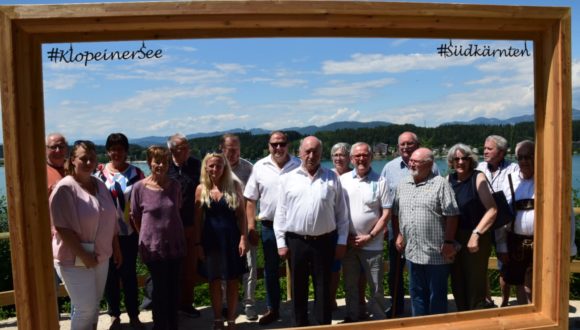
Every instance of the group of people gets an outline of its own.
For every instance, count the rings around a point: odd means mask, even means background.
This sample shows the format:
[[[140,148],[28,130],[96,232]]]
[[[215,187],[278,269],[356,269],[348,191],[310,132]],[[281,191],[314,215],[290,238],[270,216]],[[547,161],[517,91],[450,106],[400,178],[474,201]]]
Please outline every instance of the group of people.
[[[289,262],[294,325],[331,324],[339,273],[342,268],[346,301],[346,323],[368,319],[365,296],[375,318],[394,318],[404,316],[403,268],[408,267],[412,316],[447,313],[447,285],[449,276],[458,311],[468,311],[492,306],[486,267],[494,244],[499,260],[504,307],[509,301],[509,285],[517,285],[518,304],[531,302],[534,217],[534,142],[522,140],[515,148],[517,163],[507,161],[507,140],[497,135],[485,139],[484,162],[478,163],[476,154],[465,144],[451,146],[447,158],[450,170],[448,177],[440,176],[431,149],[421,148],[416,134],[404,131],[398,138],[398,157],[387,163],[380,173],[372,168],[373,148],[365,142],[335,145],[330,151],[335,169],[321,167],[322,141],[312,135],[300,141],[299,158],[290,154],[288,136],[279,130],[269,135],[268,155],[253,164],[240,157],[240,139],[231,133],[221,137],[220,150],[206,154],[202,161],[191,156],[187,139],[179,133],[168,138],[167,147],[153,145],[147,149],[147,163],[152,173],[147,178],[139,168],[127,162],[129,141],[121,132],[109,135],[105,146],[110,162],[98,165],[95,145],[89,141],[75,141],[68,155],[69,144],[59,132],[46,137],[48,188],[55,270],[68,292],[72,303],[71,329],[96,329],[100,301],[104,291],[113,330],[120,328],[121,281],[126,309],[133,329],[140,329],[136,266],[137,254],[149,270],[153,286],[152,301],[154,329],[178,329],[178,312],[196,318],[201,313],[193,306],[194,286],[202,277],[208,280],[214,320],[213,329],[236,329],[240,281],[243,287],[242,307],[248,319],[264,326],[280,319],[280,287],[279,270],[282,259]],[[255,297],[257,274],[256,254],[261,239],[263,252],[267,310],[258,318]],[[492,232],[498,211],[492,194],[502,189],[515,212],[515,221]],[[383,283],[383,255],[385,238],[388,245],[390,306],[385,298]],[[309,320],[308,305],[310,276],[314,286],[314,307]]]

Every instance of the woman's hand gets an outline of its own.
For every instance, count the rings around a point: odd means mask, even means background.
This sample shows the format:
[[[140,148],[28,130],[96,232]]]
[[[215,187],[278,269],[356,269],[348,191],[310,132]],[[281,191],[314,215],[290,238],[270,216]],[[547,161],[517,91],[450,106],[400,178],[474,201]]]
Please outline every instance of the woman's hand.
[[[479,251],[479,235],[474,233],[472,233],[467,245],[468,251],[471,253],[475,253]]]
[[[96,256],[93,254],[95,253],[83,251],[82,253],[77,256],[81,258],[81,259],[86,268],[93,268],[97,266],[98,264],[98,262]]]
[[[245,235],[242,235],[240,239],[239,248],[240,257],[244,256],[247,252],[248,248],[247,247],[247,243]]]

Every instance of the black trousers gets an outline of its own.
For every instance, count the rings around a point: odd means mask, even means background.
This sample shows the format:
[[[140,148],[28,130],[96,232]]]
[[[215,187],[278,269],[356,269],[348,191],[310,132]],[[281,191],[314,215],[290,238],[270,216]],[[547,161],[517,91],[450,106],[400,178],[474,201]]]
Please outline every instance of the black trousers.
[[[146,264],[149,270],[152,280],[153,285],[152,310],[154,326],[154,330],[178,330],[178,314],[180,298],[179,283],[182,259],[170,259],[148,262]]]
[[[306,239],[302,236],[291,233],[286,233],[286,239],[290,254],[290,260],[292,291],[292,301],[294,312],[294,321],[296,326],[305,326],[309,325],[308,318],[308,308],[309,276],[312,276],[315,296],[313,309],[315,321],[320,325],[329,324],[331,323],[332,312],[330,292],[330,286],[331,270],[334,259],[336,244],[336,232],[324,235],[316,239]]]
[[[139,313],[138,306],[138,287],[136,269],[136,263],[138,251],[138,234],[135,232],[128,236],[118,236],[120,248],[122,254],[123,260],[121,267],[117,269],[112,257],[110,257],[108,275],[105,290],[105,297],[108,305],[108,309],[107,313],[111,316],[119,317],[121,313],[120,308],[120,295],[121,291],[120,282],[121,280],[124,292],[124,301],[128,316],[131,318],[137,317]]]

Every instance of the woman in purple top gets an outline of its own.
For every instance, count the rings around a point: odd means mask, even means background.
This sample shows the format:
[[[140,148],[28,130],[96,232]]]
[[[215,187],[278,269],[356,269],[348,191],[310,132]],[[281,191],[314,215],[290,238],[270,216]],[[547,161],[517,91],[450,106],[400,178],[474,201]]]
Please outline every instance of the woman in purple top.
[[[104,183],[91,176],[97,165],[97,158],[94,144],[89,141],[76,141],[72,147],[66,176],[55,187],[49,199],[50,212],[53,229],[52,248],[55,268],[59,276],[63,281],[68,292],[73,308],[71,319],[71,330],[97,329],[99,305],[105,286],[109,264],[109,259],[114,251],[116,267],[121,266],[121,260],[116,233],[118,229],[115,208],[109,192]]]
[[[184,231],[179,212],[181,204],[181,191],[179,183],[167,176],[170,157],[169,149],[158,146],[152,146],[147,149],[147,161],[152,174],[134,185],[131,200],[131,217],[139,234],[139,253],[143,262],[147,265],[153,282],[153,318],[155,330],[168,329],[178,329],[179,279],[181,264],[186,251]]]

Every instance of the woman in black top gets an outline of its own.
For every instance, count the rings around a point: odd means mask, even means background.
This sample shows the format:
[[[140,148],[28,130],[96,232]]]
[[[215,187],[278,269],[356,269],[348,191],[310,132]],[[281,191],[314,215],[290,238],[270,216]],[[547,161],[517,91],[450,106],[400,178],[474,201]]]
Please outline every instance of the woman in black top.
[[[455,193],[456,200],[461,212],[456,238],[458,243],[457,247],[461,248],[457,255],[451,271],[452,289],[458,311],[481,309],[485,306],[487,271],[487,266],[491,251],[491,228],[495,219],[497,211],[488,182],[484,174],[476,170],[477,162],[477,157],[471,150],[469,146],[462,144],[457,144],[450,148],[448,155],[448,165],[452,171],[449,176],[449,181]]]

